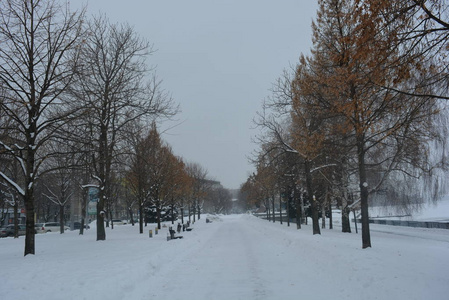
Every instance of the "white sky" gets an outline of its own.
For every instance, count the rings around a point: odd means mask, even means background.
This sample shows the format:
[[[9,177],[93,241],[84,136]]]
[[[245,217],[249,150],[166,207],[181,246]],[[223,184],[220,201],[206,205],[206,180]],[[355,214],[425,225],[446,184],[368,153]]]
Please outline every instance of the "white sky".
[[[158,0],[90,0],[88,4],[88,14],[105,13],[112,22],[128,22],[143,37],[151,42],[158,51],[149,58],[149,63],[156,66],[159,79],[163,80],[163,87],[172,94],[175,101],[180,104],[182,112],[177,117],[178,123],[163,124],[162,129],[181,123],[163,135],[163,139],[171,145],[175,154],[183,157],[185,161],[198,163],[208,170],[209,177],[219,181],[227,188],[238,188],[254,169],[247,159],[257,147],[251,140],[257,133],[252,122],[264,99],[270,95],[269,88],[283,70],[296,63],[301,53],[308,53],[311,46],[311,23],[316,14],[317,2],[312,0]],[[70,1],[73,9],[79,8],[86,0]]]

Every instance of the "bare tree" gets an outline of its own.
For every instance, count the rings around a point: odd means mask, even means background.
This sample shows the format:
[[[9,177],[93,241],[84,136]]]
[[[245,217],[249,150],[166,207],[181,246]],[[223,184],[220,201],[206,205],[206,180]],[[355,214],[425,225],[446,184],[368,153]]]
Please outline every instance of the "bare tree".
[[[106,236],[104,226],[106,203],[111,197],[111,169],[113,164],[120,152],[119,141],[126,139],[126,127],[130,122],[151,117],[175,114],[176,110],[169,95],[160,88],[160,82],[154,77],[148,80],[150,72],[146,63],[146,58],[153,52],[148,42],[138,37],[135,31],[128,24],[111,24],[104,15],[96,18],[86,24],[88,28],[82,55],[84,64],[78,80],[78,87],[72,91],[83,104],[88,112],[86,131],[93,133],[89,140],[93,147],[93,160],[94,172],[93,177],[97,179],[99,186],[99,200],[97,204],[97,240],[105,240]]]
[[[264,103],[263,110],[255,121],[256,125],[264,129],[268,134],[259,139],[259,142],[264,145],[261,150],[263,156],[267,156],[273,164],[276,157],[289,154],[295,154],[301,159],[303,168],[302,172],[308,200],[311,206],[313,229],[313,234],[320,234],[320,230],[318,222],[318,204],[315,196],[315,189],[313,185],[313,172],[316,168],[316,164],[323,151],[322,147],[325,139],[323,133],[326,129],[325,122],[326,116],[324,116],[323,111],[314,106],[311,99],[303,96],[298,93],[298,81],[291,76],[288,72],[284,72],[283,76],[275,83],[273,90],[273,95],[269,100]],[[295,74],[296,78],[301,77],[304,71],[299,64]]]
[[[70,166],[69,157],[64,156],[54,160],[55,165],[51,166],[56,170],[49,173],[47,173],[41,182],[45,187],[45,191],[43,194],[47,199],[56,205],[59,209],[59,213],[60,233],[64,233],[65,218],[65,209],[70,203],[74,195],[72,170]]]
[[[208,194],[208,207],[211,212],[217,214],[229,214],[232,208],[232,196],[229,190],[226,189],[221,186],[210,190]]]
[[[201,211],[201,202],[203,201],[210,184],[207,179],[207,174],[208,174],[207,170],[197,163],[188,163],[186,168],[189,176],[193,179],[192,191],[191,198],[192,196],[193,218],[193,222],[197,221],[196,220],[196,214],[198,214],[198,220],[200,219]]]
[[[0,147],[20,163],[24,179],[23,186],[17,183],[5,173],[0,172],[0,176],[16,189],[19,194],[24,197],[26,213],[26,234],[24,255],[35,254],[34,223],[34,183],[39,174],[39,168],[49,153],[41,153],[41,147],[48,141],[53,138],[57,129],[74,115],[74,111],[65,106],[63,94],[66,89],[72,82],[74,71],[79,61],[77,54],[82,33],[82,23],[84,12],[76,13],[69,12],[68,4],[60,5],[50,0],[9,0],[1,2],[0,17],[0,83],[5,90],[4,98],[0,105],[2,110],[11,118],[15,126],[11,132],[17,140],[12,144],[4,140],[0,141]]]

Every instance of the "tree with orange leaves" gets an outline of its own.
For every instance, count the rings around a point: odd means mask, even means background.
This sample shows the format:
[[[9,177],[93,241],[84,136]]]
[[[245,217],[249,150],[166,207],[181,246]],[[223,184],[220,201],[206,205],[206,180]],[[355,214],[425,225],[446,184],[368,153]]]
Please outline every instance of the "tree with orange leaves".
[[[143,138],[137,137],[137,140],[134,146],[135,147],[133,156],[131,159],[132,162],[130,168],[126,176],[126,184],[137,201],[139,216],[139,230],[141,234],[143,233],[144,215],[144,208],[151,200],[153,188],[153,177],[154,173],[152,170],[152,166],[156,158],[156,154],[162,146],[162,142],[156,128],[155,122],[153,123],[149,133]]]
[[[434,102],[427,98],[406,96],[381,86],[397,86],[409,84],[410,77],[408,72],[413,66],[396,65],[401,49],[396,46],[397,32],[393,22],[379,14],[367,21],[365,12],[371,8],[371,1],[329,0],[320,0],[317,20],[313,24],[313,47],[311,57],[301,59],[295,81],[296,92],[300,103],[306,102],[339,121],[334,123],[332,131],[343,135],[353,146],[357,168],[362,221],[362,248],[371,247],[368,214],[368,198],[370,191],[375,191],[384,181],[392,171],[414,166],[416,162],[408,159],[424,153],[425,148],[424,143],[431,129],[428,125],[428,120],[436,111]],[[376,149],[382,149],[386,156],[376,166],[383,174],[377,182],[368,182],[367,173],[371,153]],[[386,9],[382,12],[387,15],[391,7],[385,6],[377,9]],[[416,144],[413,154],[406,145]]]
[[[168,155],[166,158],[164,182],[162,191],[164,192],[162,198],[166,199],[164,202],[169,204],[171,213],[171,221],[174,225],[175,217],[175,208],[180,208],[181,218],[181,222],[184,223],[184,219],[183,219],[185,200],[186,198],[191,192],[193,181],[191,177],[187,173],[185,164],[181,158],[174,155]]]
[[[449,79],[449,62],[447,58],[449,31],[449,2],[445,0],[413,0],[399,1],[377,0],[356,0],[354,5],[358,8],[355,12],[361,16],[359,27],[376,29],[366,33],[366,39],[374,35],[378,36],[394,32],[394,41],[388,45],[390,52],[396,52],[395,59],[390,61],[389,68],[399,70],[410,79],[407,85],[387,84],[383,82],[373,81],[380,86],[406,95],[430,98],[448,99],[447,90]],[[380,24],[380,26],[373,26],[373,24]],[[364,41],[360,39],[361,44]]]

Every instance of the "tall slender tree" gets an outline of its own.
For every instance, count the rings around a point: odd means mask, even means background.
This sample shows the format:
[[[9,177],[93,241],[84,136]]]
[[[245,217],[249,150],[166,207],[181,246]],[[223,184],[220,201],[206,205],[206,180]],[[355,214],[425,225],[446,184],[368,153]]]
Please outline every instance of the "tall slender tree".
[[[11,144],[5,140],[0,140],[0,147],[19,162],[22,168],[23,184],[17,182],[7,174],[0,172],[0,176],[12,186],[24,198],[26,213],[26,231],[24,255],[35,254],[34,221],[34,188],[35,182],[39,175],[39,168],[49,153],[42,153],[41,148],[48,141],[55,137],[55,133],[60,126],[76,115],[76,111],[66,104],[63,95],[67,88],[71,84],[79,62],[79,50],[83,33],[82,26],[84,11],[73,13],[69,11],[68,3],[60,5],[56,1],[48,0],[8,0],[0,2],[0,80],[0,84],[4,92],[0,110],[8,115],[14,123],[10,132],[17,139]]]
[[[194,222],[196,221],[196,215],[198,215],[198,220],[200,219],[201,211],[201,202],[203,201],[207,191],[209,187],[209,184],[207,180],[207,170],[197,163],[188,163],[186,169],[189,176],[193,179],[192,192],[191,196],[192,198],[192,202]]]
[[[72,92],[88,111],[86,121],[86,132],[91,132],[92,134],[89,140],[93,147],[94,172],[93,177],[97,179],[99,186],[99,199],[97,205],[97,240],[106,240],[106,235],[104,225],[106,200],[111,198],[111,168],[120,152],[120,141],[126,139],[129,134],[126,130],[128,124],[142,119],[174,114],[178,110],[174,107],[171,97],[160,88],[160,83],[151,73],[146,61],[147,57],[153,52],[149,43],[137,35],[133,28],[126,24],[113,24],[104,16],[99,16],[87,23],[87,33],[82,54],[83,62],[82,71],[78,79],[78,86]]]
[[[353,0],[322,0],[316,21],[312,27],[314,32],[312,55],[310,59],[302,61],[302,65],[307,65],[308,71],[297,77],[301,94],[311,97],[324,110],[341,119],[336,128],[348,136],[356,152],[357,169],[362,221],[362,248],[371,247],[368,214],[368,197],[370,192],[376,190],[394,170],[404,170],[409,167],[417,167],[416,161],[403,159],[412,154],[408,146],[412,140],[418,145],[413,156],[425,153],[425,143],[430,134],[429,118],[436,112],[434,102],[424,98],[410,97],[380,87],[379,82],[383,82],[383,85],[406,85],[409,79],[408,73],[401,68],[392,68],[393,62],[397,60],[400,48],[396,47],[397,35],[396,27],[384,15],[389,16],[389,7],[367,23],[364,6],[357,6]],[[368,175],[371,153],[380,147],[389,155],[376,164],[382,175],[376,182],[369,182]],[[382,31],[381,35],[375,33]]]

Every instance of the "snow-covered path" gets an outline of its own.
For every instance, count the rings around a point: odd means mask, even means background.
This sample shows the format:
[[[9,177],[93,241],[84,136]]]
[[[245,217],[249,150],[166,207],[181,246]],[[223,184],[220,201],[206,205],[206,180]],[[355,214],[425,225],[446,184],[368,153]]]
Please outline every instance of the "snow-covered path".
[[[360,234],[342,234],[338,229],[322,231],[322,235],[312,235],[310,226],[305,226],[300,230],[246,215],[221,216],[207,225],[205,216],[193,226],[193,231],[181,233],[185,238],[166,241],[167,227],[152,238],[148,238],[148,230],[155,227],[145,227],[145,234],[138,234],[138,228],[127,225],[107,230],[107,241],[95,242],[95,230],[88,230],[84,236],[79,236],[76,232],[45,234],[36,236],[36,255],[23,257],[23,237],[0,239],[0,294],[2,299],[87,299],[105,299],[109,300],[134,299],[213,299],[367,299],[448,299],[449,293],[447,274],[449,267],[449,230],[436,229],[402,228],[387,226],[372,229],[373,249],[362,250]]]
[[[385,226],[373,228],[373,249],[361,250],[360,234],[343,234],[337,230],[324,230],[322,236],[313,236],[308,225],[299,232],[293,227],[288,228],[284,225],[276,224],[245,215],[223,217],[221,222],[206,224],[199,223],[199,228],[194,230],[196,243],[188,246],[188,250],[174,259],[170,265],[175,268],[164,274],[170,280],[164,281],[162,290],[154,287],[152,294],[156,299],[177,299],[187,291],[192,291],[197,299],[288,299],[293,296],[304,297],[311,299],[359,299],[363,293],[365,299],[423,299],[432,294],[435,299],[446,299],[449,294],[445,273],[449,265],[449,231],[420,229]],[[171,241],[179,244],[181,248],[186,240]],[[185,233],[187,240],[192,237]]]
[[[179,243],[179,258],[173,259],[170,266],[176,269],[164,274],[168,279],[164,284],[165,289],[155,289],[151,294],[157,299],[175,299],[188,290],[194,291],[195,297],[199,299],[266,299],[267,293],[264,288],[265,283],[259,276],[261,268],[265,262],[259,260],[259,252],[264,251],[260,245],[260,236],[250,227],[228,220],[224,222],[215,222],[192,232],[196,234],[197,244],[184,248],[182,244],[185,240],[169,241]],[[183,233],[186,239],[191,238],[188,233]],[[163,275],[159,273],[157,277]]]

